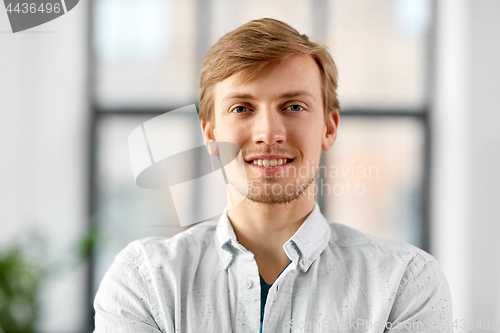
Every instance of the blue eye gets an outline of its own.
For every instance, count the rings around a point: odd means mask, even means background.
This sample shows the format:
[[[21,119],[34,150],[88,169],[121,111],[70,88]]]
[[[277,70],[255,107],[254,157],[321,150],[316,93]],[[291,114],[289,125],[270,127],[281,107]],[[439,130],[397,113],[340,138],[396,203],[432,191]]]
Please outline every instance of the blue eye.
[[[292,111],[302,111],[303,109],[303,107],[299,105],[291,105],[286,108],[287,109],[288,109]]]
[[[247,108],[243,106],[239,106],[235,108],[234,107],[233,112],[238,113],[242,113],[246,112]]]

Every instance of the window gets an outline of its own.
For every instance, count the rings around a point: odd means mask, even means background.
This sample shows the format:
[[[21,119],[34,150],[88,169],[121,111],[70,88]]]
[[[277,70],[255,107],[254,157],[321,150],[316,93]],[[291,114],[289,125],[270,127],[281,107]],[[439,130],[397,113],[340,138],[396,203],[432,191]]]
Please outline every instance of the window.
[[[127,138],[130,132],[145,121],[168,111],[196,102],[197,81],[201,60],[212,44],[225,33],[252,19],[270,17],[282,20],[316,41],[324,41],[340,69],[339,97],[342,109],[337,143],[331,152],[324,154],[318,185],[318,201],[329,222],[339,222],[381,237],[406,241],[427,249],[428,231],[429,128],[427,112],[429,101],[429,64],[428,52],[431,29],[432,9],[428,0],[292,0],[256,1],[230,0],[93,0],[92,44],[95,61],[92,70],[94,133],[93,212],[104,235],[104,240],[97,251],[94,262],[92,295],[117,252],[132,240],[148,236],[171,236],[184,229],[179,226],[169,191],[141,189],[134,184],[128,153]],[[198,126],[179,118],[173,127],[180,126],[188,131],[199,131]]]

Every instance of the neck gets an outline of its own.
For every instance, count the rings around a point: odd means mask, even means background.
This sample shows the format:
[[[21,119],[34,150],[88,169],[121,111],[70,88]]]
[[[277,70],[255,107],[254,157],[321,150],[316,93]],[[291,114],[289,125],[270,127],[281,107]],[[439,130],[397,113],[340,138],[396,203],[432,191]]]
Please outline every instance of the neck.
[[[273,283],[280,273],[290,261],[283,249],[283,245],[298,229],[314,208],[314,194],[309,193],[312,188],[308,188],[299,198],[289,203],[283,204],[267,204],[255,202],[246,199],[234,207],[228,210],[227,214],[239,243],[254,254],[261,275],[267,283]]]

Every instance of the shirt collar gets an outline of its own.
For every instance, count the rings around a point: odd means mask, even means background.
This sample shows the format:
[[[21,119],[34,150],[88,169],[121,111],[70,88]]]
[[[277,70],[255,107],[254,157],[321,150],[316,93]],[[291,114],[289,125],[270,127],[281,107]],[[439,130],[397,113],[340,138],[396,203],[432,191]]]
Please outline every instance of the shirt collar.
[[[331,230],[325,218],[322,214],[316,202],[314,208],[296,232],[283,246],[285,252],[291,261],[295,263],[305,273],[327,246],[330,239]],[[237,242],[235,234],[227,215],[227,206],[222,213],[219,219],[215,236],[216,247],[226,270],[233,260],[235,250],[246,252],[248,251]]]
[[[231,263],[234,256],[232,249],[230,245],[233,244],[237,244],[237,242],[235,234],[231,224],[227,216],[227,212],[228,208],[226,207],[223,211],[219,219],[214,237],[214,240],[216,244],[216,248],[221,259],[224,265],[224,268],[227,269]]]

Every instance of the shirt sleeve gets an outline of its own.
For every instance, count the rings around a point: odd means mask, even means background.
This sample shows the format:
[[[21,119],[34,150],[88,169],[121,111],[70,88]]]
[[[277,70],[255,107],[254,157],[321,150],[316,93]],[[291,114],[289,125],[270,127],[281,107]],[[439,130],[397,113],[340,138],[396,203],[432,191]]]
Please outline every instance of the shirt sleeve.
[[[132,261],[127,260],[119,255],[104,277],[97,292],[94,303],[95,313],[95,333],[122,332],[133,332],[156,333],[161,332],[151,312],[150,295],[148,290],[147,279],[140,270],[138,266]]]
[[[385,332],[389,333],[416,332],[443,333],[453,332],[452,323],[452,312],[450,291],[448,284],[435,259],[425,262],[419,255],[410,262],[396,294],[395,301],[389,317]]]

